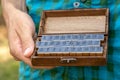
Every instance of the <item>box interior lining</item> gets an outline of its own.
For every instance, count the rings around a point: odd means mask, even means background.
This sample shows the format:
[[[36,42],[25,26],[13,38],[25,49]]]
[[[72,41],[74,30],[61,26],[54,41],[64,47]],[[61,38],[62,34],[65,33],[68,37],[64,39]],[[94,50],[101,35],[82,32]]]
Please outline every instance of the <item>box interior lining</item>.
[[[106,16],[105,15],[101,15],[99,16],[70,16],[64,17],[66,16],[60,17],[47,17],[45,21],[44,33],[81,33],[96,32],[102,32],[104,33],[106,29],[105,30],[106,22],[105,24],[106,20]]]

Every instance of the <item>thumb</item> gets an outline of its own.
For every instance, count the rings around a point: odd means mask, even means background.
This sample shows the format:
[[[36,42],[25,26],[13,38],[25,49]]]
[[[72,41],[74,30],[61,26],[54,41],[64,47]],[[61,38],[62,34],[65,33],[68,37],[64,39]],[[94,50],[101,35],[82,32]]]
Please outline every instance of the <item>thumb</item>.
[[[34,28],[24,26],[25,29],[22,29],[22,26],[21,29],[16,30],[18,31],[18,34],[21,40],[22,47],[22,51],[25,57],[31,57],[32,54],[34,50],[34,44],[33,35],[35,30],[34,29]],[[34,27],[33,25],[32,27]]]
[[[27,40],[23,38],[24,41],[22,41],[23,52],[25,57],[31,57],[32,53],[33,55],[34,47],[34,42],[32,38],[33,37],[26,38],[29,40]]]

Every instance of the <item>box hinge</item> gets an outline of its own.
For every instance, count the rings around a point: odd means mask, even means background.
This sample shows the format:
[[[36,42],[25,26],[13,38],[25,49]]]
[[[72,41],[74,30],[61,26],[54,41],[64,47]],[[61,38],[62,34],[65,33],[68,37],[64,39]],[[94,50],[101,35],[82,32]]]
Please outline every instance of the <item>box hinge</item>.
[[[61,57],[60,62],[63,63],[69,63],[76,62],[77,59],[76,58],[66,57]]]

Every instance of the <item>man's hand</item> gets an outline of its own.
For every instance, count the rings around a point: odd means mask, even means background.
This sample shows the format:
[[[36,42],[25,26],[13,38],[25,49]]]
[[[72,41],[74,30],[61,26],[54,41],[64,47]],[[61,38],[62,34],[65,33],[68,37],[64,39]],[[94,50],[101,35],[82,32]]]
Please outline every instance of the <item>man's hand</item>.
[[[9,11],[6,11],[4,14],[4,16],[6,23],[8,31],[8,36],[10,51],[11,55],[17,60],[23,61],[27,64],[34,68],[38,68],[36,67],[34,67],[32,66],[30,58],[34,50],[34,45],[33,36],[35,32],[35,27],[33,22],[30,16],[26,13],[19,10],[14,7],[14,6],[11,5],[8,7]],[[37,67],[40,68],[53,68],[51,67]]]
[[[13,55],[15,59],[21,60],[30,65],[31,65],[30,60],[30,56],[32,55],[34,48],[34,44],[33,39],[32,37],[35,31],[34,24],[30,17],[31,16],[29,16],[25,13],[18,10],[14,8],[12,10],[7,17],[8,17],[7,25],[8,29],[8,36],[10,49],[11,55]]]

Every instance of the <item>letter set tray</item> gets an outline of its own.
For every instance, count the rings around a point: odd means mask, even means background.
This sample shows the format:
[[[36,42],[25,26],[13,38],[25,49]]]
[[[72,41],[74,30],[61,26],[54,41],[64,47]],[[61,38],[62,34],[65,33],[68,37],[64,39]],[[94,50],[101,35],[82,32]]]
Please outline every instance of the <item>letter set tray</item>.
[[[32,64],[34,66],[101,66],[106,64],[107,51],[108,35],[108,16],[109,12],[108,9],[104,8],[100,8],[102,9],[86,9],[66,10],[57,10],[47,11],[43,11],[41,19],[39,28],[39,32],[37,38],[35,42],[35,48],[34,53],[31,58]]]

